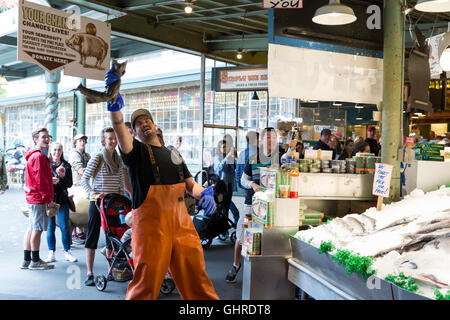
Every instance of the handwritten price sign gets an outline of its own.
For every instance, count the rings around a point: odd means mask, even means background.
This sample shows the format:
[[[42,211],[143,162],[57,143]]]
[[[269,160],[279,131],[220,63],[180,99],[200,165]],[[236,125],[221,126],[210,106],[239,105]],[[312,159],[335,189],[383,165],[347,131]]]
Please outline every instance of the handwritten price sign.
[[[381,197],[388,197],[389,193],[392,176],[394,166],[388,164],[380,163],[375,163],[375,172],[373,184],[373,189],[372,191],[373,195]]]

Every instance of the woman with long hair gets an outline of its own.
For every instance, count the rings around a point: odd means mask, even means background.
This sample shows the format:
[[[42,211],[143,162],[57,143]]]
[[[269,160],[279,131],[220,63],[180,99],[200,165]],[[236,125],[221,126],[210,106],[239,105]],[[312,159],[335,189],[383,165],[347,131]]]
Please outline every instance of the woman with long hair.
[[[354,141],[351,139],[347,139],[344,146],[344,149],[340,155],[338,159],[339,160],[344,160],[350,157],[351,159],[354,146]]]
[[[72,178],[72,172],[71,165],[64,159],[62,143],[54,142],[50,145],[49,152],[49,157],[53,177],[54,191],[54,201],[61,206],[57,214],[58,222],[61,231],[63,248],[65,252],[65,260],[72,262],[79,261],[71,253],[71,237],[69,219],[69,202],[67,189],[71,187],[73,183]],[[48,257],[44,261],[48,263],[56,261],[55,255],[56,245],[56,239],[55,235],[56,225],[56,217],[50,217],[47,230],[47,241],[49,252]]]

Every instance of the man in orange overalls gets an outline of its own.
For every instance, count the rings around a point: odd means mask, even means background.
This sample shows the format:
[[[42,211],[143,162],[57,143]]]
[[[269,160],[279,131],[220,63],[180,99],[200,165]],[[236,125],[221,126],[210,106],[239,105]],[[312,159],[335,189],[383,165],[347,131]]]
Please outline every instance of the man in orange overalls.
[[[192,300],[219,299],[206,272],[203,251],[199,237],[188,214],[184,201],[185,189],[197,199],[207,214],[214,212],[215,206],[212,187],[205,189],[195,182],[182,159],[174,152],[161,145],[157,135],[157,128],[149,111],[145,109],[138,109],[131,115],[131,123],[137,139],[133,138],[126,128],[120,110],[124,101],[120,98],[114,105],[108,104],[114,129],[118,138],[119,146],[124,163],[127,167],[133,191],[132,200],[133,207],[132,226],[132,251],[135,268],[134,277],[128,287],[126,299],[157,299],[167,269],[169,269],[182,298]]]

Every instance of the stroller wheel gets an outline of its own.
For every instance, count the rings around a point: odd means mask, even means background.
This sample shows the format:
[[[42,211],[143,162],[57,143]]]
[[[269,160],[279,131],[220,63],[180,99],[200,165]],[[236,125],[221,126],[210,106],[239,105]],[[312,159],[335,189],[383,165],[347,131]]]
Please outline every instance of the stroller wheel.
[[[96,276],[94,280],[96,287],[99,291],[104,291],[107,285],[107,280],[105,276],[101,275],[97,276]]]
[[[203,248],[204,249],[205,249],[209,248],[212,242],[212,239],[204,238],[206,239],[201,239],[201,244]]]
[[[164,280],[160,289],[160,292],[165,295],[167,295],[171,293],[175,288],[175,283],[173,279],[164,279]]]
[[[225,241],[227,240],[229,235],[228,232],[229,231],[227,231],[223,233],[218,236],[218,237],[221,241]]]
[[[236,231],[235,231],[231,234],[230,239],[233,244],[235,244],[236,240]]]

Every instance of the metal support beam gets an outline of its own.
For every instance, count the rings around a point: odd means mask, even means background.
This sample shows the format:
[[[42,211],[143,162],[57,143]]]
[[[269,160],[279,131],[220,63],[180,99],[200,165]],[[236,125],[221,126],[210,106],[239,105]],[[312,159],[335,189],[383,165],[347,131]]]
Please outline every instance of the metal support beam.
[[[203,166],[204,148],[203,149],[204,133],[204,124],[205,102],[205,85],[206,71],[205,73],[206,67],[206,58],[205,54],[201,54],[201,64],[200,69],[201,73],[200,78],[200,110],[200,118],[202,122],[201,126],[201,139],[202,143],[201,152],[201,164],[200,168],[204,167]]]
[[[266,16],[267,14],[267,10],[258,10],[256,11],[245,12],[231,13],[233,14],[214,15],[202,17],[193,17],[176,19],[172,19],[159,22],[159,24],[183,23],[186,22],[195,21],[214,20],[218,20],[228,18],[248,16]]]
[[[8,36],[2,36],[4,37],[0,37],[0,44],[3,45],[14,47],[17,47],[17,39],[16,37]]]
[[[78,91],[76,91],[76,133],[79,134],[86,134],[85,129],[86,109],[86,101],[85,96]],[[84,79],[80,79],[80,83],[84,86],[86,86],[86,79],[82,78]]]
[[[395,166],[392,178],[390,193],[388,200],[390,202],[400,200],[400,169],[399,152],[402,148],[402,115],[404,48],[404,29],[405,21],[402,6],[403,0],[391,0],[383,2],[385,6],[383,11],[384,41],[383,91],[382,114],[382,162]]]

